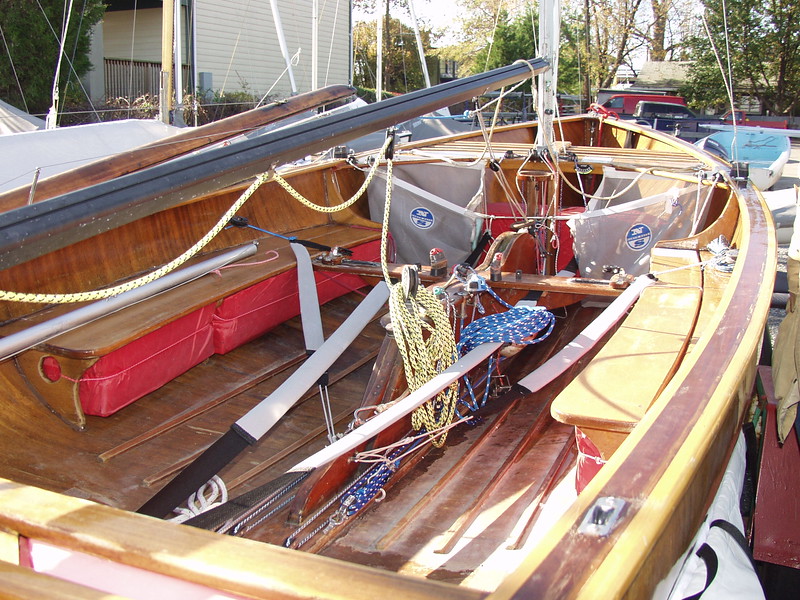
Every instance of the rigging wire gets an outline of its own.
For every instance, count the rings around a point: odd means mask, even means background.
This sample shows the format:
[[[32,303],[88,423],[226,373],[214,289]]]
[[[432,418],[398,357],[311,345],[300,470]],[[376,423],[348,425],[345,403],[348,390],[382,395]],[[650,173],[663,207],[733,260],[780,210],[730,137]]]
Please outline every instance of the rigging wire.
[[[495,36],[499,23],[500,14],[503,6],[503,1],[498,2],[497,12],[496,13],[493,27],[486,59],[484,67],[484,71],[487,71],[493,47]]]
[[[62,27],[59,45],[59,50],[54,77],[51,96],[52,96],[52,103],[47,115],[45,128],[50,129],[55,128],[57,116],[59,100],[59,81],[61,67],[69,24],[73,6],[73,0],[69,0],[69,6],[65,5],[65,11],[62,15]]]
[[[2,24],[0,24],[0,39],[2,39],[6,54],[8,56],[11,68],[12,71],[19,90],[25,112],[29,112],[24,92],[11,55],[10,49],[2,28]]]
[[[129,61],[130,67],[129,73],[128,96],[129,101],[128,104],[128,110],[129,116],[132,109],[131,102],[132,104],[133,88],[133,68],[135,44],[136,28],[138,9],[138,0],[134,0],[134,5],[132,19],[131,42],[130,57]]]
[[[704,11],[701,15],[701,17],[708,40],[713,52],[721,74],[731,108],[733,116],[734,143],[732,145],[735,149],[735,140],[737,132],[736,116],[734,102],[732,87],[732,71],[729,71],[729,75],[726,79],[725,70],[718,49],[712,37],[710,28]],[[727,31],[727,12],[726,5],[723,1],[723,14],[726,44],[730,44]],[[728,49],[728,55],[727,59],[730,69],[730,52]]]
[[[336,0],[336,3],[334,11],[334,18],[331,29],[331,33],[328,56],[327,58],[325,76],[324,81],[324,85],[328,85],[329,76],[330,76],[331,65],[333,54],[334,42],[337,37],[335,34],[337,30],[337,26],[341,0]],[[327,2],[324,2],[322,6],[322,12],[324,12]]]
[[[89,103],[92,110],[91,112],[97,116],[98,120],[100,120],[98,111],[95,108],[83,83],[77,75],[73,64],[71,60],[67,58],[68,65],[71,71],[76,77],[77,83]],[[52,24],[40,1],[36,0],[39,8],[53,36],[56,40],[58,42],[60,38]],[[59,54],[59,62],[60,60],[62,54]]]

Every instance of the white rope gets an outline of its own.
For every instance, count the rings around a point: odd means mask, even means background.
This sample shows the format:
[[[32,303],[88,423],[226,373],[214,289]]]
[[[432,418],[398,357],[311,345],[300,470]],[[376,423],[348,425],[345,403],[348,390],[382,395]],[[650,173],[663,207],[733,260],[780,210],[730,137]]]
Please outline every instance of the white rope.
[[[58,82],[60,75],[62,60],[64,53],[67,33],[71,16],[73,5],[73,0],[70,0],[64,20],[62,22],[62,29],[59,47],[59,53],[55,71],[52,92],[52,103],[47,115],[45,129],[55,129],[56,124],[59,100],[59,91]]]
[[[182,523],[198,515],[227,502],[228,498],[228,492],[225,483],[219,476],[215,475],[214,477],[202,486],[188,498],[186,507],[178,507],[173,510],[177,515],[166,520],[178,523]]]

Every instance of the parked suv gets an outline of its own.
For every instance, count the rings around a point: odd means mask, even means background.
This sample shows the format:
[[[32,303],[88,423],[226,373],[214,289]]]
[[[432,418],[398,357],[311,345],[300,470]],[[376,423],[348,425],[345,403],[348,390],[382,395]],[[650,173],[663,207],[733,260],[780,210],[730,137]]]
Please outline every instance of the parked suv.
[[[653,94],[643,94],[626,93],[622,94],[616,94],[607,99],[601,106],[620,115],[631,115],[635,111],[637,104],[641,101],[650,101],[665,102],[680,105],[686,105],[685,100],[679,96],[672,96]]]
[[[638,119],[641,118],[649,121],[656,118],[677,119],[687,118],[688,119],[694,119],[698,117],[686,106],[667,102],[641,101],[637,103],[633,116]]]

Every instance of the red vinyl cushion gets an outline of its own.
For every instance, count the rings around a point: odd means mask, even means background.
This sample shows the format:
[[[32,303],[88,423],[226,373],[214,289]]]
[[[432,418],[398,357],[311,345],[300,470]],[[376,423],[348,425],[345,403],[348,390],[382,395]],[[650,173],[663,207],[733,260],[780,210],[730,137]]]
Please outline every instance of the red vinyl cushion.
[[[217,308],[213,317],[214,337],[214,348],[216,353],[224,354],[261,335],[288,319],[298,315],[300,311],[296,268],[263,281],[224,299]],[[337,273],[315,272],[319,302],[323,304],[337,297],[364,286],[365,282],[359,276]],[[359,246],[354,249],[352,258],[360,260],[378,260],[381,243],[377,240]]]
[[[258,283],[226,298],[219,305],[210,304],[172,322],[102,357],[81,376],[78,386],[79,398],[84,411],[87,415],[108,416],[165,384],[215,353],[223,354],[263,334],[284,321],[299,314],[299,306],[296,268]],[[339,273],[315,272],[320,304],[365,286],[363,279],[357,276]],[[378,260],[380,251],[380,240],[361,244],[353,250],[353,258],[360,260]],[[47,374],[53,381],[59,378],[52,365]]]
[[[79,381],[79,398],[84,411],[88,415],[107,416],[153,391],[204,360],[213,354],[213,333],[211,320],[214,309],[214,305],[209,305],[165,325],[102,357],[91,367],[84,372]]]

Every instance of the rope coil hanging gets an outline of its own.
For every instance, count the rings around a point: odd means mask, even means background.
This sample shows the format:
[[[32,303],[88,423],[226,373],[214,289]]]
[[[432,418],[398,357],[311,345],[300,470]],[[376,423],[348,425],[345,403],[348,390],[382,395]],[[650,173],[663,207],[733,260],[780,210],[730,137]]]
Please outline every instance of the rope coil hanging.
[[[407,288],[401,283],[393,284],[389,275],[386,257],[391,206],[393,165],[391,156],[386,157],[386,194],[381,239],[381,266],[385,280],[390,289],[389,307],[394,336],[403,361],[409,391],[414,391],[451,365],[456,360],[457,354],[453,329],[442,303],[432,291],[422,286],[414,286],[414,293],[406,293]],[[424,429],[431,434],[433,446],[442,447],[447,436],[447,430],[441,428],[451,422],[456,408],[458,386],[457,381],[441,392],[434,398],[412,412],[412,426],[417,430]],[[431,433],[440,430],[438,434]]]

